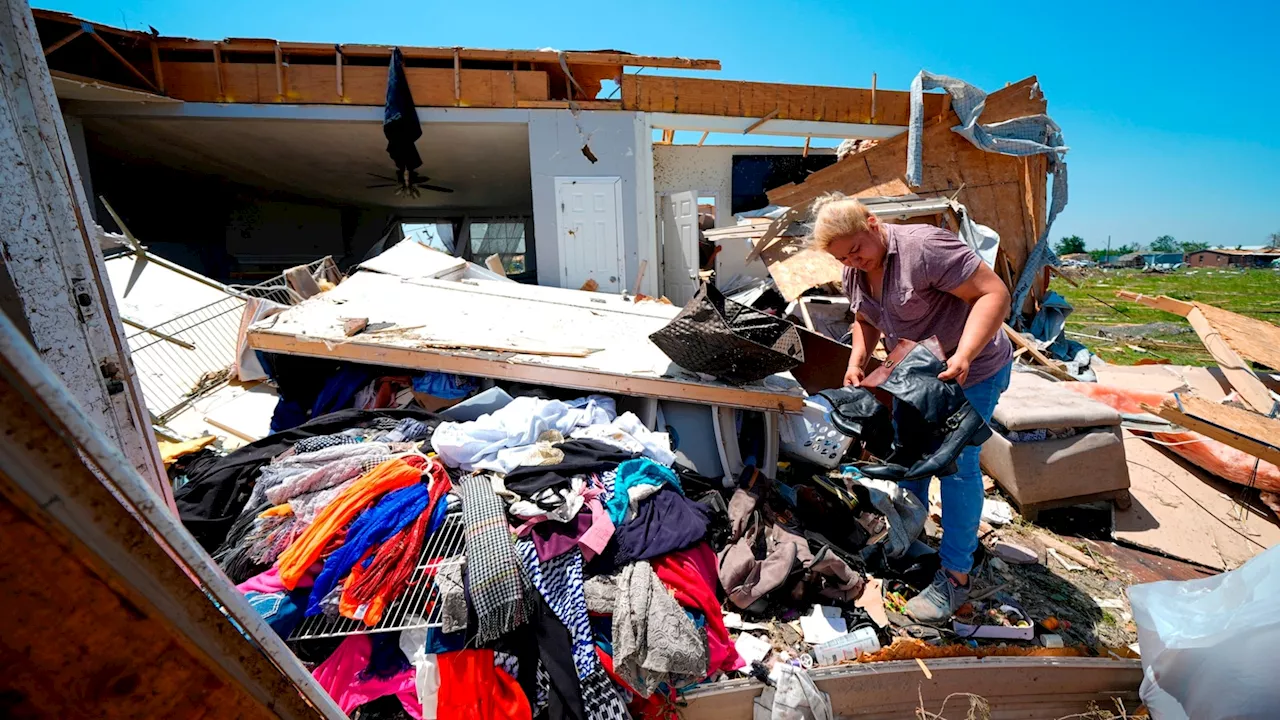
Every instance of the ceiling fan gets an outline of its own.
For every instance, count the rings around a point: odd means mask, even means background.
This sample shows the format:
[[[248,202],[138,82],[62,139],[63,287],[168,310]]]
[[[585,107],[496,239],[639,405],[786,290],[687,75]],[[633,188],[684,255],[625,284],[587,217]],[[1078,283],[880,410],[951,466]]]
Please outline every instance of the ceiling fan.
[[[116,224],[122,232],[124,243],[134,255],[135,260],[122,297],[127,297],[139,278],[143,270],[149,261],[145,246],[141,244],[125,225],[117,213],[107,201],[105,197],[100,195],[99,199]]]
[[[445,193],[453,193],[453,189],[428,183],[429,177],[420,175],[414,170],[403,171],[397,170],[395,178],[368,172],[371,177],[387,182],[367,185],[368,189],[394,187],[396,196],[418,198],[421,190],[428,190]]]

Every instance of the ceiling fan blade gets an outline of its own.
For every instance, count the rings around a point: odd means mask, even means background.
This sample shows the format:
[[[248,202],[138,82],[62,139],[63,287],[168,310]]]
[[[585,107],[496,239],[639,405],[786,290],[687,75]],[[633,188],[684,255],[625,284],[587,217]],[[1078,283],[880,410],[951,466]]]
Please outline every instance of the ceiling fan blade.
[[[127,297],[136,283],[149,261],[145,253],[138,252],[135,256],[135,261],[124,291],[123,297]]]
[[[146,249],[133,235],[125,225],[119,216],[107,201],[104,195],[98,197],[116,224],[121,230],[126,242],[125,244],[137,255],[141,257]]]
[[[422,184],[418,186],[424,189],[431,190],[444,193],[452,193],[455,191],[453,189],[429,184]]]
[[[386,183],[382,184],[367,185],[365,189],[385,188],[396,187],[400,187],[400,185],[393,183]]]
[[[383,180],[389,182],[399,182],[397,178],[392,177],[384,175],[373,173],[366,173],[367,175],[376,179]]]

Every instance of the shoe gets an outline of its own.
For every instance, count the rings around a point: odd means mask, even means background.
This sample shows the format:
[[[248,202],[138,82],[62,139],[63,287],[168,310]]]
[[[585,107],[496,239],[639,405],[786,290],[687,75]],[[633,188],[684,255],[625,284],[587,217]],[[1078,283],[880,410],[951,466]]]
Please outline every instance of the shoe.
[[[930,585],[915,597],[908,601],[904,608],[905,614],[923,624],[940,624],[949,620],[960,607],[968,601],[970,585],[961,586],[947,570],[939,569]]]

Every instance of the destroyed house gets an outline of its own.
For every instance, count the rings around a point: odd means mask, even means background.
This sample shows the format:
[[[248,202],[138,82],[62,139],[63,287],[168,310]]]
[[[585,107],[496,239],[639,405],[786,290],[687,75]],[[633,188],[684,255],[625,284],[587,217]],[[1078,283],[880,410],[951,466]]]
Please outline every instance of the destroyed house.
[[[403,75],[422,131],[414,146],[422,163],[404,176],[389,156],[382,126],[393,47],[236,38],[201,40],[123,30],[52,11],[33,12],[94,219],[114,231],[100,198],[106,198],[137,237],[155,252],[219,280],[246,284],[327,255],[346,268],[407,236],[479,264],[493,255],[512,279],[549,286],[643,293],[683,305],[712,270],[718,280],[766,277],[766,264],[747,261],[752,247],[741,240],[716,255],[698,228],[734,226],[736,214],[774,204],[794,205],[821,189],[861,196],[942,196],[966,206],[970,217],[1000,235],[997,271],[1013,289],[1046,222],[1046,156],[1012,157],[983,152],[948,129],[957,123],[947,94],[924,93],[924,185],[902,183],[910,93],[876,88],[844,88],[718,80],[718,60],[641,56],[618,51],[493,50],[447,47],[400,47]],[[983,123],[1044,113],[1046,104],[1033,77],[994,93],[987,102]],[[746,134],[807,139],[802,147],[741,147],[732,142]],[[814,138],[851,140],[852,149],[840,163],[830,148],[809,147]],[[696,71],[697,77],[663,76],[668,70]],[[1045,280],[1037,275],[1032,292],[1038,298]]]

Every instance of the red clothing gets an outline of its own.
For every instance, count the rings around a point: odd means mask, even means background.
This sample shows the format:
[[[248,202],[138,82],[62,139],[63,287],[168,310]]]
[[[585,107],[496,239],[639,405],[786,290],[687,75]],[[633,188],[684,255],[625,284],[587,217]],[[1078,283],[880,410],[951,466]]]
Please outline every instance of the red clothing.
[[[684,550],[672,552],[650,561],[655,574],[673,593],[676,600],[683,606],[699,610],[705,616],[709,650],[709,672],[737,670],[746,664],[738,654],[725,626],[717,593],[718,582],[717,559],[709,545],[704,542]]]
[[[462,650],[437,655],[440,683],[437,706],[437,720],[532,720],[532,711],[527,698],[516,681],[494,665],[494,653],[490,650]]]

